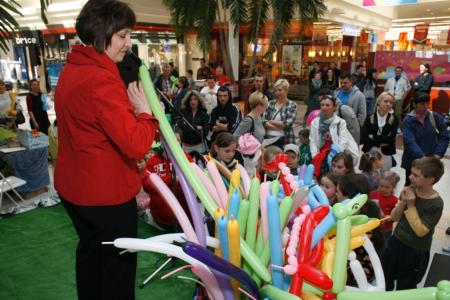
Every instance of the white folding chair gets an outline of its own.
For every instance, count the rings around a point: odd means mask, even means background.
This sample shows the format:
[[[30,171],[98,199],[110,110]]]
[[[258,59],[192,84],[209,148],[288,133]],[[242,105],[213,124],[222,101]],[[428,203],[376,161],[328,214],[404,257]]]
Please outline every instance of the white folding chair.
[[[18,178],[14,176],[5,177],[1,171],[0,173],[0,178],[1,176],[0,185],[0,210],[2,206],[3,194],[6,193],[7,197],[12,201],[15,206],[20,207],[20,205],[16,202],[12,196],[5,192],[12,191],[21,201],[21,203],[25,203],[23,198],[16,190],[16,188],[22,186],[26,184],[26,181],[22,179]]]

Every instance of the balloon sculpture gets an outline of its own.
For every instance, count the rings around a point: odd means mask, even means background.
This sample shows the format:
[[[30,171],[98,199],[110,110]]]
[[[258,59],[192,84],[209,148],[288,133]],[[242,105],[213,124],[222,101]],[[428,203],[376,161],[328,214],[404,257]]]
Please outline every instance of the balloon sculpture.
[[[385,292],[384,279],[380,261],[366,233],[378,226],[381,221],[354,214],[367,202],[367,195],[359,195],[331,207],[323,190],[313,183],[314,167],[303,167],[298,177],[294,177],[286,165],[286,157],[279,155],[270,167],[280,172],[280,180],[260,182],[257,178],[250,179],[244,168],[237,166],[231,173],[212,158],[207,158],[206,170],[188,162],[164,114],[154,90],[146,66],[141,66],[140,73],[145,93],[155,116],[159,121],[163,144],[173,164],[186,198],[192,219],[191,223],[172,192],[156,174],[149,174],[150,181],[165,199],[177,218],[183,230],[184,234],[169,234],[143,239],[120,238],[114,241],[114,246],[132,251],[149,251],[163,253],[184,261],[189,265],[181,268],[189,268],[201,281],[210,299],[229,300],[245,297],[252,299],[332,299],[345,300],[362,299],[366,300],[379,299],[407,300],[420,299],[450,300],[450,281],[440,281],[437,287],[390,292]],[[364,246],[375,270],[376,285],[369,284],[363,270],[352,249]],[[203,209],[216,220],[215,237],[210,237],[205,230]],[[346,286],[347,264],[349,264],[357,283],[357,287]],[[229,190],[225,186],[222,176],[229,178]],[[162,277],[171,276],[176,270]],[[214,248],[214,253],[207,246]]]

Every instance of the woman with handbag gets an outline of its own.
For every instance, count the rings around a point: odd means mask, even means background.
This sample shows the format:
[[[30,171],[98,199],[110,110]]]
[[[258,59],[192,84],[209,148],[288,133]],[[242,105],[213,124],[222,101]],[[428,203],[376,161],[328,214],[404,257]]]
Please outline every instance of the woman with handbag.
[[[258,91],[254,91],[249,97],[249,105],[251,110],[247,116],[242,120],[233,134],[237,139],[247,133],[251,134],[262,144],[266,131],[263,125],[262,119],[262,115],[267,108],[268,104],[268,100],[266,96],[262,93]]]
[[[383,171],[388,171],[397,164],[392,156],[396,154],[396,142],[397,130],[399,123],[399,119],[392,111],[395,104],[395,96],[388,92],[383,92],[377,99],[375,112],[367,117],[362,128],[362,135],[361,133],[363,147],[362,149],[364,153],[376,151],[381,152],[383,163],[384,161]]]
[[[209,130],[208,126],[209,124],[209,118],[205,106],[205,100],[198,91],[193,90],[193,91],[188,92],[181,102],[181,113],[182,117],[175,119],[175,123],[176,131],[181,134],[181,140],[183,149],[188,153],[197,152],[201,155],[207,151],[205,141],[206,136]],[[187,121],[190,124],[186,124]]]

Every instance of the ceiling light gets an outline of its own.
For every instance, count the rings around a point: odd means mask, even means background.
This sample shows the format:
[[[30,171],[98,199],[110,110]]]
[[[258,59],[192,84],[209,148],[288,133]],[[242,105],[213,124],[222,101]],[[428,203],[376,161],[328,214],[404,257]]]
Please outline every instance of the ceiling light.
[[[51,12],[66,11],[68,10],[81,9],[82,5],[80,2],[81,1],[72,1],[74,2],[55,3],[50,4],[48,7],[48,11]]]

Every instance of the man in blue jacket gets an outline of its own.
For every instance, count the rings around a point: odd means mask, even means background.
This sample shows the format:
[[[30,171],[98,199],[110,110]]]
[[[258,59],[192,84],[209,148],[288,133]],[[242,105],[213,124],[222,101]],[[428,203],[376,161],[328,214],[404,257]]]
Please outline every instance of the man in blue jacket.
[[[406,175],[406,179],[405,186],[410,185],[409,175],[411,174],[411,165],[413,160],[426,156],[435,156],[441,158],[444,156],[448,147],[450,136],[444,119],[439,114],[428,111],[428,106],[430,99],[429,95],[425,93],[420,93],[415,95],[413,102],[414,110],[403,119],[403,137],[404,149],[401,166],[405,169]]]

